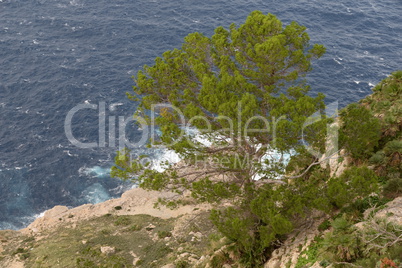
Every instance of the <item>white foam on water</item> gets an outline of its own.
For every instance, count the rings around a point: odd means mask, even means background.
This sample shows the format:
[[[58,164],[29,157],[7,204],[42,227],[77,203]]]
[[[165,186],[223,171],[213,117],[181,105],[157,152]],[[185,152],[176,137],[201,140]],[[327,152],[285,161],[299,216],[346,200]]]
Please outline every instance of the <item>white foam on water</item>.
[[[289,152],[291,153],[282,154],[278,151],[274,149],[270,149],[261,159],[262,167],[267,169],[274,165],[281,165],[285,168],[289,162],[291,157],[296,154],[295,153],[294,151]],[[265,176],[266,175],[258,173],[253,176],[253,180],[258,180]],[[281,178],[281,174],[278,173],[274,174],[275,178],[273,179],[277,179]],[[270,164],[268,164],[268,165],[263,162],[267,160],[268,160]]]
[[[124,104],[120,102],[118,103],[114,103],[109,105],[109,110],[111,111],[115,111],[115,110],[117,106],[121,106]]]
[[[159,172],[163,172],[169,165],[177,163],[182,160],[178,154],[171,150],[164,149],[156,157],[152,162],[152,166],[151,168]],[[277,164],[286,167],[292,155],[296,152],[292,151],[286,154],[281,154],[278,150],[270,149],[261,159],[262,167],[267,169],[271,166]],[[197,129],[193,128],[185,128],[186,135],[192,135],[194,140],[198,142],[207,147],[211,147],[213,143],[206,136],[201,134]],[[253,180],[258,180],[265,176],[264,174],[256,174],[253,176]],[[274,178],[280,178],[282,174],[276,174]],[[268,160],[270,162],[269,166],[263,163]],[[263,145],[257,145],[258,149]],[[221,139],[219,136],[215,136]]]
[[[342,58],[338,58],[340,57],[336,58],[333,58],[334,61],[338,64],[343,64],[339,61],[342,61]]]
[[[85,189],[82,193],[84,201],[87,203],[95,204],[103,202],[110,199],[110,196],[106,189],[99,183],[95,183]]]
[[[91,167],[82,167],[79,169],[79,173],[82,174],[89,176],[97,177],[98,178],[102,178],[106,177],[110,175],[110,168],[105,168],[98,166],[95,166]]]
[[[165,149],[161,151],[154,160],[152,160],[151,168],[159,172],[163,172],[167,168],[166,164],[170,165],[173,164],[180,162],[181,160],[180,156],[172,150]]]
[[[42,218],[45,214],[46,210],[40,213],[36,214],[35,213],[32,217],[35,219]]]

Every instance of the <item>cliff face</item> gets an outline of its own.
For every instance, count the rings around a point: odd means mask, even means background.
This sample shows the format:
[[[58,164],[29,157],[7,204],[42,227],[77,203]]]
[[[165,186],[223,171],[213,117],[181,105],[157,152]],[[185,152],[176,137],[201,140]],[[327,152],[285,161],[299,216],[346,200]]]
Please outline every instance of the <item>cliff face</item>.
[[[264,268],[280,268],[285,267],[289,268],[310,267],[314,268],[327,267],[323,261],[325,257],[325,249],[320,249],[324,244],[322,239],[329,235],[333,232],[333,228],[322,230],[323,223],[330,217],[318,212],[313,212],[306,220],[305,224],[301,225],[298,229],[294,230],[282,244],[280,248],[276,249],[273,253],[271,258],[264,266]],[[402,245],[402,236],[394,235],[398,233],[402,235],[402,197],[398,197],[380,208],[374,207],[367,209],[364,213],[364,218],[359,222],[353,225],[354,230],[360,235],[365,236],[372,231],[376,236],[383,238],[388,237],[388,243],[383,243],[373,244],[374,247],[382,247],[384,251],[392,244]],[[358,267],[362,268],[375,266],[362,266],[356,265],[353,267]],[[383,226],[388,226],[396,231],[388,230]],[[345,249],[347,245],[346,239],[344,243]],[[402,266],[393,266],[397,268]]]

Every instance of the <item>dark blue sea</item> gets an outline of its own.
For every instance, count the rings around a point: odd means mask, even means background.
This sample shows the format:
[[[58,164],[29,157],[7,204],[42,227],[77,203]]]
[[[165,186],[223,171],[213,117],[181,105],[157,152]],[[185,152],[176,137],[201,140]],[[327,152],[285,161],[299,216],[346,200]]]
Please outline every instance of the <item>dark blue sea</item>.
[[[133,84],[131,77],[145,64],[152,64],[153,60],[163,52],[180,46],[184,37],[195,30],[210,36],[218,25],[227,27],[232,23],[241,24],[252,10],[275,14],[286,24],[294,20],[307,27],[312,43],[323,43],[327,48],[327,54],[314,64],[314,69],[308,77],[313,93],[324,92],[327,96],[327,102],[338,101],[343,106],[370,94],[372,87],[391,72],[402,68],[402,6],[398,0],[341,0],[337,1],[313,0],[280,1],[272,0],[215,1],[119,0],[0,0],[0,229],[16,229],[24,227],[42,212],[56,205],[76,206],[87,202],[96,203],[118,196],[132,185],[110,178],[109,173],[117,147],[117,136],[109,138],[110,128],[106,129],[107,137],[99,137],[99,113],[106,118],[106,125],[119,117],[127,118],[135,111],[136,104],[126,99],[125,92],[130,91]],[[105,142],[102,147],[80,148],[72,144],[66,137],[64,125],[67,113],[80,104],[87,108],[77,111],[72,119],[74,137],[82,143]],[[134,143],[142,132],[135,127],[127,127],[127,135]]]

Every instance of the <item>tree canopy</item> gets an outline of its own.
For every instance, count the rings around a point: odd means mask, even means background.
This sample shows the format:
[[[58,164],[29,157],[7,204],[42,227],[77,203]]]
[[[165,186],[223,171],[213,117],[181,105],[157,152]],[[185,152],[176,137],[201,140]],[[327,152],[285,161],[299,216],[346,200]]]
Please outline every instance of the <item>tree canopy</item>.
[[[277,177],[284,172],[285,156],[293,152],[306,155],[306,145],[323,152],[328,121],[322,114],[325,107],[322,93],[315,98],[307,94],[310,89],[303,78],[312,69],[311,61],[319,58],[326,52],[323,45],[311,44],[305,27],[293,21],[285,27],[275,15],[254,11],[247,18],[244,24],[238,26],[233,24],[227,29],[219,26],[211,38],[197,32],[186,36],[181,48],[167,51],[157,58],[153,66],[144,66],[134,78],[134,94],[128,94],[129,98],[139,103],[135,118],[145,121],[151,126],[158,126],[160,136],[151,138],[149,146],[162,146],[176,152],[182,159],[179,165],[167,165],[164,172],[155,171],[143,157],[133,158],[129,149],[119,151],[112,172],[113,176],[134,181],[144,188],[154,190],[172,190],[179,194],[189,191],[192,197],[202,202],[214,203],[224,199],[230,199],[234,207],[212,211],[211,218],[217,227],[232,240],[237,242],[246,262],[254,265],[262,261],[261,256],[277,238],[292,229],[291,217],[296,213],[303,213],[303,203],[314,203],[319,207],[321,195],[318,188],[314,191],[302,191]],[[317,156],[309,155],[311,161],[318,161]],[[313,120],[312,114],[318,114],[320,120]],[[173,205],[178,203],[171,200],[164,204]]]
[[[250,182],[256,174],[269,178],[272,173],[273,165],[261,165],[262,162],[274,161],[266,157],[269,150],[275,149],[282,154],[301,146],[302,133],[305,141],[315,143],[322,140],[322,131],[323,122],[302,132],[303,125],[309,116],[325,107],[322,94],[314,98],[307,95],[309,88],[302,79],[311,68],[311,60],[321,57],[325,51],[324,47],[318,44],[310,45],[306,28],[294,22],[284,27],[279,19],[271,14],[265,15],[258,11],[254,11],[249,15],[244,24],[237,26],[233,23],[228,30],[222,27],[217,28],[211,39],[197,32],[187,35],[181,48],[165,52],[162,57],[156,57],[154,66],[145,66],[135,77],[134,95],[129,94],[130,98],[140,103],[136,115],[148,119],[149,124],[157,125],[161,132],[159,139],[152,140],[153,145],[159,143],[179,154],[182,159],[194,164],[195,158],[210,161],[209,167],[215,167],[218,161],[218,167],[210,171],[209,176],[230,172],[239,184]],[[149,171],[144,173],[145,169],[138,161],[127,162],[127,152],[121,152],[117,165],[123,168],[114,170],[117,175],[125,177],[120,171],[123,170],[127,179],[127,173],[141,173],[135,178],[143,187],[158,188],[171,183],[168,179],[163,182]],[[253,165],[246,167],[237,167],[239,162],[252,161]],[[157,115],[152,118],[145,111],[151,110]]]

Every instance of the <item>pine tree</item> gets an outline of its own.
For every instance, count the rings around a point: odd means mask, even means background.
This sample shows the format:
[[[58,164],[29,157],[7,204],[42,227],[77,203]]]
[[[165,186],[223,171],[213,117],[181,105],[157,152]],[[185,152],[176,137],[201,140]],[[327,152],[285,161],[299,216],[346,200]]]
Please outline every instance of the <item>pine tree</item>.
[[[231,199],[233,207],[225,208],[212,211],[211,218],[219,230],[234,242],[245,264],[253,268],[264,260],[266,252],[280,236],[290,231],[293,227],[291,219],[296,213],[302,213],[304,201],[309,199],[298,197],[300,190],[277,178],[284,170],[283,155],[303,150],[305,145],[302,140],[318,150],[322,150],[327,120],[320,120],[304,129],[305,122],[311,115],[324,109],[323,94],[313,97],[307,94],[310,89],[303,78],[311,69],[311,60],[321,58],[326,48],[317,44],[311,45],[305,27],[293,22],[284,27],[279,19],[271,14],[265,15],[255,10],[247,18],[244,24],[237,26],[233,24],[227,29],[219,26],[211,38],[197,32],[187,35],[181,48],[166,52],[155,60],[154,65],[143,67],[134,78],[134,94],[128,94],[129,98],[139,103],[135,116],[160,129],[160,136],[150,141],[150,146],[163,146],[177,153],[182,159],[180,165],[168,165],[163,173],[153,170],[143,157],[133,158],[129,149],[119,151],[112,172],[113,176],[134,181],[142,188],[153,190],[172,190],[179,194],[189,190],[192,197],[202,202],[217,203],[224,199]],[[177,205],[173,200],[164,200],[166,205]],[[311,195],[313,191],[305,191]]]

